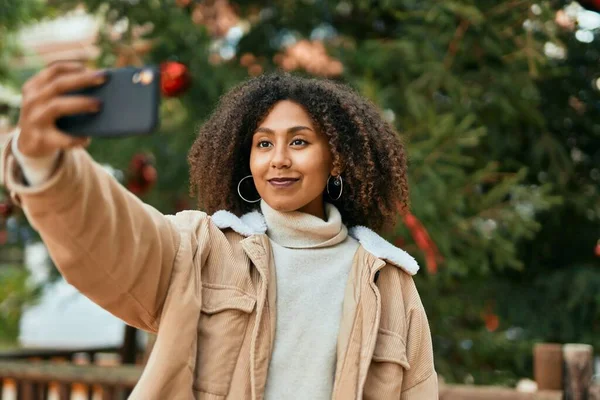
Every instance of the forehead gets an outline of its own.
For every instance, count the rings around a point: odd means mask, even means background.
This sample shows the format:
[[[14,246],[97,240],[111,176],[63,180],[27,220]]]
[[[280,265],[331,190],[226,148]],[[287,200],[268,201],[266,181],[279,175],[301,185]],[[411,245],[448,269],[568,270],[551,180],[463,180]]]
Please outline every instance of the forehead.
[[[293,126],[297,126],[301,125],[313,128],[313,124],[312,119],[304,107],[299,104],[289,100],[283,100],[276,103],[271,110],[258,126],[261,127],[266,127],[273,130],[286,129]]]

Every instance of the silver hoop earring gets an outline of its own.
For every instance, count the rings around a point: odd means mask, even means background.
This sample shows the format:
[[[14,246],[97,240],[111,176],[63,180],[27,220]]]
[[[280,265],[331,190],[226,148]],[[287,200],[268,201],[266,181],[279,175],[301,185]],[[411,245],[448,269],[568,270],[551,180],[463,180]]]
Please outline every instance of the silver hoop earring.
[[[241,194],[241,190],[240,188],[243,181],[249,178],[252,178],[252,175],[245,176],[247,177],[242,178],[238,184],[237,189],[239,197],[244,201],[248,203],[255,203],[260,201],[261,200],[260,196],[257,200],[248,200]]]
[[[327,193],[331,200],[336,201],[340,199],[342,195],[343,191],[343,182],[342,177],[339,175],[335,177],[329,176],[326,186]],[[331,195],[330,190],[330,181],[332,177],[334,178],[333,184],[334,186],[339,188],[339,194],[335,198]]]

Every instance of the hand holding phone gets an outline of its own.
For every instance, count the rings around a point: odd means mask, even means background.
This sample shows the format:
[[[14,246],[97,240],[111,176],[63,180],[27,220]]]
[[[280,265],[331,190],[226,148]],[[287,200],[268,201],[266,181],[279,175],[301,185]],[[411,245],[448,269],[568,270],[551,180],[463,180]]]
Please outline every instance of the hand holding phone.
[[[58,150],[87,145],[89,138],[81,137],[77,138],[60,131],[56,126],[56,121],[60,116],[82,113],[97,113],[102,106],[100,101],[92,97],[78,96],[64,96],[65,93],[85,87],[101,86],[106,80],[106,74],[103,72],[86,70],[80,62],[62,62],[53,64],[32,77],[22,87],[22,102],[19,121],[20,133],[17,145],[20,152],[29,157],[43,157],[54,153]]]
[[[158,122],[159,88],[160,84],[157,70],[153,68],[127,68],[103,71],[88,70],[80,62],[57,62],[44,69],[26,82],[22,90],[22,104],[19,125],[21,131],[17,145],[19,149],[24,155],[32,157],[42,157],[63,149],[86,145],[89,141],[89,137],[110,137],[151,133]],[[148,80],[148,72],[144,77],[141,71],[153,71],[152,79]]]

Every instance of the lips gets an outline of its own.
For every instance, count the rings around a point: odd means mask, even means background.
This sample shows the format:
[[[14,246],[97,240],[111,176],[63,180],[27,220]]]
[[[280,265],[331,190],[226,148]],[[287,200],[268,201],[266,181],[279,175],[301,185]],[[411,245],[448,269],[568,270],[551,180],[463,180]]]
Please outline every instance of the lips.
[[[287,187],[292,185],[300,179],[297,178],[277,177],[279,178],[273,178],[268,180],[268,182],[272,185],[276,187]]]

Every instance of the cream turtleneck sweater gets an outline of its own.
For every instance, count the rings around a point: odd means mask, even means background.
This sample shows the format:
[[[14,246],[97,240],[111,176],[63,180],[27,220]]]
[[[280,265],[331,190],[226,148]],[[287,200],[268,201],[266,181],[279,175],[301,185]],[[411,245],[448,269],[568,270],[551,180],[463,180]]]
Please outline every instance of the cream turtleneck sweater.
[[[265,396],[266,400],[285,399],[330,399],[332,394],[336,363],[336,349],[344,292],[354,256],[360,244],[348,235],[347,228],[343,225],[339,211],[332,204],[326,204],[326,221],[314,216],[299,212],[282,213],[274,210],[262,200],[261,207],[268,227],[267,234],[271,242],[276,273],[277,297],[276,307],[277,315],[274,348],[269,368]]]

